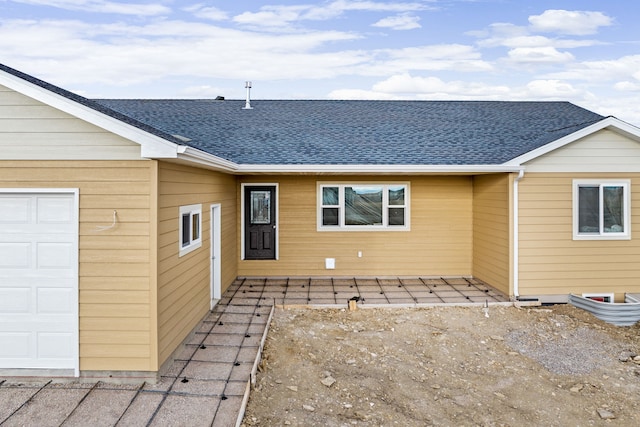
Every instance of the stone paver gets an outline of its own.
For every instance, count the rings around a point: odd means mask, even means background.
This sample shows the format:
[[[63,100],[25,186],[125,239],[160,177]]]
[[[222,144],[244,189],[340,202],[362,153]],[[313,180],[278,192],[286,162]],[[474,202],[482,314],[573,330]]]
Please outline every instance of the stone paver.
[[[347,307],[350,299],[355,298],[360,307],[390,305],[416,306],[447,303],[485,303],[507,302],[508,298],[487,285],[474,279],[450,278],[375,278],[237,278],[218,304],[195,329],[195,333],[179,352],[176,359],[166,370],[157,384],[118,385],[105,383],[55,383],[45,379],[29,379],[29,383],[0,378],[0,423],[1,427],[18,426],[163,426],[170,425],[227,427],[240,424],[270,319],[275,306],[328,306]]]

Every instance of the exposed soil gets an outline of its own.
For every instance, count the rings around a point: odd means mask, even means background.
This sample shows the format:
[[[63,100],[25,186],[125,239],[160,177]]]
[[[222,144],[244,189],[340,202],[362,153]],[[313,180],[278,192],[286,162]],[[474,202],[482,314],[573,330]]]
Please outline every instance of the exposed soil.
[[[429,426],[543,426],[640,425],[640,356],[640,326],[618,327],[601,322],[588,313],[568,305],[539,308],[489,307],[488,318],[482,308],[439,307],[423,309],[360,309],[353,311],[334,309],[277,309],[268,337],[256,386],[251,394],[243,426]]]

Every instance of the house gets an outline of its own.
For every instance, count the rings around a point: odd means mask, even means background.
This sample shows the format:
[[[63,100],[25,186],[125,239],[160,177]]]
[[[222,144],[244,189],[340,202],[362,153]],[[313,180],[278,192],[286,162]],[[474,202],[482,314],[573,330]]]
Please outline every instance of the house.
[[[621,301],[625,292],[640,291],[640,130],[614,117],[604,117],[566,102],[325,101],[239,100],[90,100],[3,65],[0,69],[0,372],[42,373],[89,376],[126,375],[153,378],[236,276],[474,276],[516,299],[536,298],[544,302],[566,302],[570,292]]]

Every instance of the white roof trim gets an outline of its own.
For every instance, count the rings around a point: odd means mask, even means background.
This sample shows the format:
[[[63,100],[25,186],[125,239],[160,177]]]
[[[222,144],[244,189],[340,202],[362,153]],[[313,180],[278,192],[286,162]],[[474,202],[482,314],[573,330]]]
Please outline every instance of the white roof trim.
[[[190,163],[195,163],[213,169],[231,173],[237,173],[238,167],[235,163],[191,147],[180,146],[178,152],[178,159],[186,161]]]
[[[36,100],[74,116],[141,145],[141,156],[147,158],[176,158],[179,145],[128,124],[70,99],[6,72],[0,70],[0,84]]]
[[[626,134],[631,137],[640,140],[640,129],[632,125],[614,117],[608,117],[593,124],[566,136],[529,152],[504,163],[503,165],[516,167],[580,139],[606,128],[610,128]]]
[[[519,172],[523,169],[517,166],[497,165],[316,165],[263,165],[241,164],[236,169],[235,173],[260,174],[266,174],[270,173],[279,174],[313,173],[324,174],[390,174],[403,175],[426,174],[464,174],[487,173],[500,173]]]

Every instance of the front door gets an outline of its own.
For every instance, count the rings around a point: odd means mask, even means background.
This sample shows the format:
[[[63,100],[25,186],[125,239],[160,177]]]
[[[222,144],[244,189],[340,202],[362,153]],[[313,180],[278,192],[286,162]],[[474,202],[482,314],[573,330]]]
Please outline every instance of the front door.
[[[244,196],[245,216],[244,220],[245,232],[245,259],[276,259],[276,190],[275,186],[246,186],[244,189]]]

